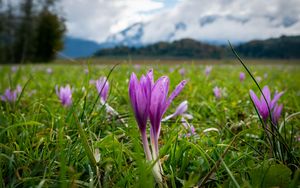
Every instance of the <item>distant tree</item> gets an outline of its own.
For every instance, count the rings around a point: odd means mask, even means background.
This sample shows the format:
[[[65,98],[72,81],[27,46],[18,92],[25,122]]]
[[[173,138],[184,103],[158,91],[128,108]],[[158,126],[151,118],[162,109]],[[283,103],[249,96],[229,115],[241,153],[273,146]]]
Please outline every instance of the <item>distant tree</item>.
[[[0,61],[1,63],[4,59],[4,51],[5,47],[4,40],[4,27],[5,17],[3,9],[3,4],[2,0],[0,0],[0,21],[1,19],[0,24]]]
[[[16,33],[16,18],[14,15],[15,7],[10,3],[9,3],[7,8],[5,20],[5,59],[9,62],[15,62],[14,53],[15,31]]]
[[[63,36],[66,29],[65,28],[63,20],[59,18],[56,14],[51,13],[48,9],[44,9],[40,14],[38,17],[37,26],[37,30],[36,28],[37,35],[35,41],[36,42],[35,61],[46,61],[44,62],[50,61],[54,59],[57,51],[59,51],[63,49]]]
[[[52,61],[55,57],[55,53],[63,48],[63,35],[66,29],[65,30],[64,20],[59,15],[58,11],[56,11],[56,3],[60,0],[27,0],[13,1],[9,0],[5,1],[0,0],[0,63],[16,63],[40,61]]]
[[[5,5],[2,0],[1,2],[0,0],[0,21],[1,19],[0,26],[0,62],[14,62],[14,51],[15,31],[16,27],[15,26],[15,19],[16,21],[14,14],[15,8],[11,3],[11,1],[8,1]]]
[[[34,21],[35,17],[34,12],[35,4],[34,6],[33,0],[24,0],[20,5],[20,11],[21,15],[18,21],[16,22],[20,22],[19,26],[16,33],[16,38],[14,51],[15,53],[15,60],[18,62],[30,61],[32,58],[35,49],[34,48],[33,44],[34,34],[34,26],[35,28]]]

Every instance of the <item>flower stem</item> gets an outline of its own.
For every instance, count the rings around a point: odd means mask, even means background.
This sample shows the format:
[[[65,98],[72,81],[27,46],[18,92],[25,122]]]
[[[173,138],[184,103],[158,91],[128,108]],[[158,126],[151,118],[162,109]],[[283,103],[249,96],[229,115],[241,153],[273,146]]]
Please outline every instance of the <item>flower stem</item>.
[[[150,161],[152,160],[151,152],[150,151],[147,137],[146,132],[147,131],[143,131],[141,132],[143,147],[146,157],[147,160]]]
[[[152,152],[153,160],[155,163],[152,170],[154,176],[156,181],[159,185],[161,188],[163,184],[162,179],[162,169],[159,158],[158,141],[158,139],[154,136],[152,137],[151,138]]]

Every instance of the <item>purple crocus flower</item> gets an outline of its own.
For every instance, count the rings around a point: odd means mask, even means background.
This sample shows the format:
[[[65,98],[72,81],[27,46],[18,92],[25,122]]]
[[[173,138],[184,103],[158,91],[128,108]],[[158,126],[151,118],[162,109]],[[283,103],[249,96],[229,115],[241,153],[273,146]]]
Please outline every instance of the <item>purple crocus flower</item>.
[[[186,83],[185,80],[180,83],[173,92],[168,99],[169,79],[166,75],[158,79],[154,85],[153,72],[151,69],[146,76],[142,75],[140,82],[134,73],[132,73],[129,83],[129,94],[131,102],[132,107],[142,136],[143,145],[147,160],[155,160],[159,157],[158,146],[158,140],[160,132],[161,122],[163,116],[169,106],[174,98],[180,93]],[[160,183],[163,181],[161,176],[162,170],[159,160],[155,164],[153,168],[153,173],[157,182]],[[150,131],[150,136],[152,148],[152,156],[149,148],[148,141],[146,134],[146,128],[147,122],[148,116],[151,124]]]
[[[3,95],[0,96],[0,99],[3,101],[11,102],[15,102],[17,99],[17,95],[21,93],[22,91],[22,87],[19,85],[18,84],[15,90],[13,90],[9,88],[6,89]]]
[[[277,124],[280,117],[283,106],[282,104],[278,105],[276,104],[273,109],[272,116],[272,121],[276,124]]]
[[[18,66],[12,66],[11,69],[12,72],[16,72],[18,70]]]
[[[192,126],[194,125],[190,126],[189,133],[185,136],[190,137],[196,134],[194,126]]]
[[[101,77],[97,80],[95,81],[97,82],[95,82],[98,93],[100,96],[100,100],[101,98],[102,102],[105,102],[107,100],[109,88],[109,84],[106,77]]]
[[[245,80],[245,73],[244,72],[240,72],[239,77],[239,78],[241,82]]]
[[[18,92],[17,90],[13,90],[9,88],[5,90],[4,94],[0,96],[2,101],[13,102],[15,102],[17,98],[17,94]]]
[[[119,113],[107,103],[108,94],[109,88],[109,83],[106,77],[101,77],[97,80],[90,80],[90,84],[95,84],[99,95],[100,95],[100,103],[105,106],[106,112],[110,115],[117,116],[118,118],[119,114]],[[119,120],[126,125],[127,125],[123,120],[121,117]]]
[[[147,137],[146,132],[147,121],[149,114],[150,100],[151,94],[151,90],[153,83],[153,70],[149,70],[146,76],[142,75],[140,81],[138,79],[135,74],[136,73],[132,73],[130,78],[129,85],[129,96],[131,101],[131,105],[133,109],[136,120],[138,124],[139,130],[140,130],[143,144],[144,150],[147,160],[152,160],[151,152],[150,151]]]
[[[258,83],[262,81],[262,77],[258,76],[256,77],[255,78]]]
[[[208,76],[209,76],[210,73],[212,69],[212,66],[206,66],[205,71],[205,75]]]
[[[179,72],[182,77],[184,76],[186,71],[185,72],[185,68],[181,68],[180,70],[179,68]]]
[[[196,134],[195,131],[195,130],[194,126],[189,124],[187,120],[183,117],[182,116],[181,121],[182,123],[185,128],[186,129],[190,132],[188,133],[184,136],[189,137]]]
[[[191,115],[186,113],[186,112],[188,108],[188,101],[186,100],[181,103],[179,105],[176,109],[176,110],[173,114],[169,115],[162,120],[162,121],[166,121],[172,118],[174,118],[178,116],[181,116],[188,119],[192,119],[194,117]]]
[[[60,100],[63,106],[67,107],[71,105],[72,103],[72,93],[71,89],[69,85],[66,85],[66,87],[60,87],[59,90],[57,85],[56,88],[56,93]]]
[[[89,73],[89,69],[87,68],[85,68],[84,71],[85,74],[88,74]]]
[[[186,113],[186,112],[188,108],[188,101],[186,100],[179,104],[179,105],[176,109],[176,110],[173,114],[169,115],[163,119],[162,118],[162,122],[166,121],[172,118],[174,118],[178,116],[181,116],[181,122],[185,129],[189,130],[189,132],[186,136],[188,137],[195,134],[195,130],[193,126],[188,123],[187,119],[193,119],[193,116],[189,114]]]
[[[141,69],[141,65],[139,64],[135,64],[134,66],[135,70],[140,70]]]
[[[221,97],[221,89],[217,86],[215,86],[213,90],[214,94],[217,99],[220,99]]]
[[[250,91],[250,96],[253,102],[264,122],[266,122],[269,116],[269,109],[270,111],[272,116],[272,120],[274,124],[277,124],[278,121],[282,110],[282,104],[280,105],[276,104],[279,99],[283,94],[283,92],[277,93],[279,92],[275,92],[274,97],[275,98],[271,99],[271,94],[268,86],[265,86],[262,91],[263,95],[264,95],[266,99],[266,101],[262,95],[261,95],[260,99],[257,97],[255,93],[251,90]]]
[[[172,101],[181,91],[184,87],[186,83],[185,79],[180,83],[179,83],[175,89],[171,94],[169,98],[168,99],[169,83],[169,79],[167,76],[163,76],[157,80],[153,87],[152,87],[150,104],[149,117],[151,125],[150,134],[154,160],[158,157],[158,140],[160,132],[161,126],[161,121],[164,114],[168,108]]]
[[[186,81],[184,80],[178,84],[174,91],[173,91],[169,97],[168,98],[169,84],[169,78],[166,76],[161,76],[156,82],[152,88],[151,92],[151,96],[149,112],[149,117],[151,125],[150,130],[150,137],[152,148],[152,156],[155,161],[159,156],[158,139],[160,134],[161,126],[161,121],[164,114],[173,100],[181,91],[184,87],[186,83]],[[162,175],[162,168],[158,160],[153,167],[153,171],[156,181],[160,183],[162,180],[161,173]]]
[[[22,91],[22,87],[19,85],[18,84],[15,91],[18,93],[16,94],[20,94]]]
[[[46,71],[48,74],[52,74],[53,72],[52,68],[47,68]]]

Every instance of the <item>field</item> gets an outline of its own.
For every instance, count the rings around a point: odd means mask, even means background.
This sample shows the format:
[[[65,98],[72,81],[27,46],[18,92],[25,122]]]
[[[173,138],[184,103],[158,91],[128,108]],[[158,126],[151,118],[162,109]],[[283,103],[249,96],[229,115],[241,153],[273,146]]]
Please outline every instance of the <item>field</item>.
[[[260,97],[259,89],[241,64],[230,59],[227,63],[214,62],[210,73],[204,73],[208,63],[187,63],[165,64],[158,61],[153,64],[145,63],[138,65],[121,63],[113,69],[113,65],[81,64],[73,65],[59,63],[44,65],[0,66],[0,94],[3,95],[6,88],[19,89],[16,100],[12,101],[0,101],[0,186],[5,187],[163,187],[295,187],[300,186],[300,142],[300,67],[298,63],[256,63],[251,62],[248,67],[261,88],[268,84],[273,98],[275,91],[284,91],[278,102],[284,106],[278,122],[273,124],[269,120],[263,125],[249,95],[250,88]],[[130,102],[128,86],[131,73],[135,72],[138,78],[146,74],[149,69],[153,69],[155,80],[164,75],[168,76],[170,80],[169,95],[181,80],[186,79],[187,83],[182,91],[173,101],[163,117],[173,114],[178,106],[183,100],[188,100],[188,108],[185,113],[193,115],[193,119],[186,119],[188,124],[182,122],[181,115],[161,122],[161,130],[159,138],[159,160],[146,161],[141,137]],[[101,103],[93,80],[97,80],[100,76],[108,76],[109,92],[106,104]],[[71,85],[72,95],[72,105],[63,106],[56,92],[56,87]],[[162,182],[158,183],[153,174],[152,167],[160,162],[163,170]],[[117,113],[106,112],[105,104],[111,106]],[[220,89],[220,96],[215,96],[213,91],[216,86]],[[150,122],[147,123],[147,134],[150,142]],[[241,81],[239,77],[240,71],[245,73],[245,80]]]

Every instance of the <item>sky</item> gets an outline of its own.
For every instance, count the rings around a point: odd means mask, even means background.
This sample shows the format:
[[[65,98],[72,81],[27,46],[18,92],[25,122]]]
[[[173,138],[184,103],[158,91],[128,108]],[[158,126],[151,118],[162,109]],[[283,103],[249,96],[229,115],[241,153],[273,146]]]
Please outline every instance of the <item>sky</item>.
[[[272,37],[278,37],[282,35],[300,35],[300,0],[164,0],[62,0],[61,5],[66,20],[67,30],[67,35],[74,37],[92,40],[100,43],[106,41],[109,37],[118,35],[123,30],[137,23],[141,24],[143,31],[140,41],[145,44],[160,41],[171,41],[183,38],[191,38],[204,41],[225,41],[229,40],[233,42],[246,41],[257,39],[264,39]]]

